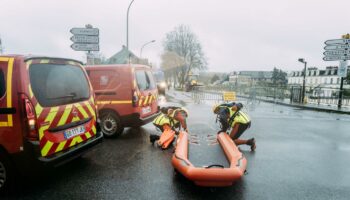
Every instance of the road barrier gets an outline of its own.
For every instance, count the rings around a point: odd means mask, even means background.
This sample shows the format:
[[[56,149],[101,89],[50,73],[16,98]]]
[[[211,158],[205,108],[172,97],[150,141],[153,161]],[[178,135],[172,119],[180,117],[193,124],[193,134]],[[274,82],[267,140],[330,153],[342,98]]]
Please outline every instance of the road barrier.
[[[193,99],[195,103],[202,103],[204,101],[214,101],[218,102],[220,101],[224,101],[223,94],[223,92],[214,92],[210,91],[194,90],[196,91],[192,91],[192,99]]]

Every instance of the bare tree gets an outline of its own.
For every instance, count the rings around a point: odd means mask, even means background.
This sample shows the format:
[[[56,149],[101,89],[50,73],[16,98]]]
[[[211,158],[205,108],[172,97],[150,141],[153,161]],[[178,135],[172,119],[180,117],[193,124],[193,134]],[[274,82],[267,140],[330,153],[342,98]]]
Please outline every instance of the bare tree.
[[[165,74],[165,77],[168,83],[169,81],[170,83],[169,79],[173,79],[174,82],[180,82],[181,80],[181,78],[179,77],[177,72],[181,69],[179,68],[185,65],[185,63],[182,57],[181,57],[174,52],[166,52],[162,54],[161,59],[162,60],[161,67],[163,70]]]
[[[207,68],[207,62],[203,52],[202,47],[196,35],[192,32],[188,26],[183,25],[179,25],[172,31],[166,34],[166,38],[163,43],[164,51],[165,53],[163,55],[169,52],[173,53],[177,58],[181,58],[182,62],[180,66],[176,66],[177,77],[180,78],[179,82],[182,87],[184,84],[186,80],[187,82],[189,72],[194,69],[203,70]],[[173,62],[178,63],[177,60]]]

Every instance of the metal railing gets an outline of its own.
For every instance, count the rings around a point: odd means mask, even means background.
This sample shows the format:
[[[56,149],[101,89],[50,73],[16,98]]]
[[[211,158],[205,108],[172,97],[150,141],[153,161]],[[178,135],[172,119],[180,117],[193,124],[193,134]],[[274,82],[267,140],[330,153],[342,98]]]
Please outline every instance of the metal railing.
[[[251,100],[258,99],[265,99],[277,101],[292,102],[301,102],[300,96],[301,88],[293,87],[262,87],[258,86],[254,87],[247,87],[249,86],[240,87],[220,85],[218,86],[208,86],[202,87],[192,91],[192,97],[195,102],[199,102],[207,100],[219,101],[223,101],[223,92],[231,91],[235,92],[237,97],[243,97],[247,98]],[[306,103],[310,104],[327,105],[337,105],[338,101],[339,89],[326,87],[322,88],[323,87],[314,88],[306,87]],[[350,106],[350,91],[349,94],[345,93],[342,99],[342,106]],[[325,93],[319,91],[331,90],[331,96],[326,96]],[[294,96],[297,95],[297,97]]]

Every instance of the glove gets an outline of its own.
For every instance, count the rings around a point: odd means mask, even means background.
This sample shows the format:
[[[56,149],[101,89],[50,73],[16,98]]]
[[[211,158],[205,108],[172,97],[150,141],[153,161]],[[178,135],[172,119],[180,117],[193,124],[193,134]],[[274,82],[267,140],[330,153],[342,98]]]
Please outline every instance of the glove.
[[[223,130],[221,130],[216,133],[218,134],[226,131]]]

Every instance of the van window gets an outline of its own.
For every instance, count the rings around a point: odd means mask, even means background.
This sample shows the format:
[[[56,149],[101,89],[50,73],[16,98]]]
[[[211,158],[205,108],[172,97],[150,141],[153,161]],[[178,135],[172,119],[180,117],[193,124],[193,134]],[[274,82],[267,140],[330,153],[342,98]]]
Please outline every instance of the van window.
[[[63,105],[77,102],[82,101],[88,99],[90,95],[89,86],[87,79],[84,74],[83,70],[79,67],[72,65],[46,64],[32,64],[29,70],[31,86],[34,94],[40,104],[45,107],[49,107]]]
[[[143,71],[137,71],[135,72],[136,76],[137,84],[139,89],[142,90],[147,90],[150,86],[149,80],[148,82],[147,80],[146,73]]]
[[[5,95],[6,89],[5,77],[2,69],[0,69],[0,98],[1,98]]]
[[[139,70],[135,72],[138,88],[141,90],[148,90],[155,89],[156,85],[155,86],[155,81],[154,81],[152,73],[149,71],[146,72],[146,71]]]
[[[150,89],[155,89],[156,87],[156,86],[153,74],[152,75],[151,71],[147,71],[148,80],[150,81]]]

